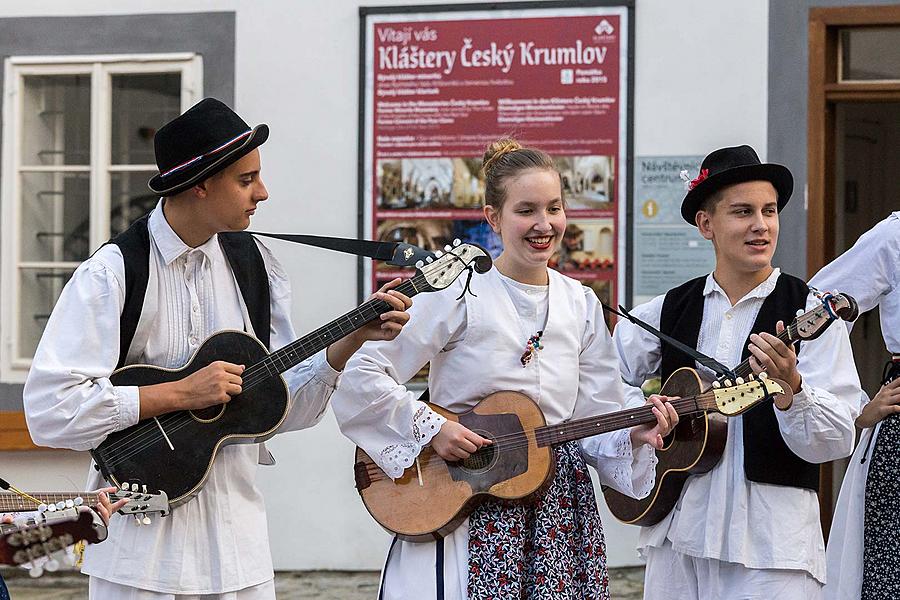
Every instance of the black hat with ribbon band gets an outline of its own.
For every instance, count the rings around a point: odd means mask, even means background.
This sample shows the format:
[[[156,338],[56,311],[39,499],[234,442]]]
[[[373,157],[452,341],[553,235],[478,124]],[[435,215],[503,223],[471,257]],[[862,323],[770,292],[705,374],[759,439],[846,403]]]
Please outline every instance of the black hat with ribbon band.
[[[226,168],[265,142],[269,134],[268,125],[262,124],[252,129],[230,108],[221,101],[207,97],[159,129],[154,136],[155,157],[160,172],[148,182],[149,189],[161,196],[172,196],[188,189]]]
[[[774,187],[777,193],[777,203],[779,212],[784,208],[791,196],[793,189],[793,177],[790,171],[783,165],[771,163],[761,163],[755,151],[748,145],[716,149],[703,160],[698,177],[687,182],[688,192],[682,203],[681,212],[684,219],[692,225],[696,225],[695,220],[696,214],[706,199],[717,191],[729,185],[751,181],[769,181]]]

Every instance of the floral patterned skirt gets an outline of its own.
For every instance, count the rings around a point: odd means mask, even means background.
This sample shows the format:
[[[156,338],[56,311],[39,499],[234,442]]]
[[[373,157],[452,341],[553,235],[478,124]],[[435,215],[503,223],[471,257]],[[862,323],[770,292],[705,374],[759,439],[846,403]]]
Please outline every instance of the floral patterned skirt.
[[[489,501],[480,505],[469,518],[469,556],[468,597],[474,600],[562,600],[609,599],[608,580],[604,537],[591,479],[577,442],[570,442],[556,447],[556,475],[551,485],[530,502]]]
[[[900,554],[900,414],[887,417],[883,420],[872,450],[865,489],[863,581],[861,595],[862,600],[895,600],[900,597],[900,568],[897,564],[897,558]],[[889,363],[885,370],[885,383],[900,376],[900,363]]]

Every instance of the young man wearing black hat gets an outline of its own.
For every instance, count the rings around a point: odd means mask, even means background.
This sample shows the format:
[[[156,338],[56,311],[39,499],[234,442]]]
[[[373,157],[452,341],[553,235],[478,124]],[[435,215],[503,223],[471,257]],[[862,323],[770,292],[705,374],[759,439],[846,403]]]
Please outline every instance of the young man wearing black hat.
[[[820,597],[825,578],[825,554],[817,504],[818,464],[849,455],[853,448],[855,418],[859,409],[859,384],[845,327],[830,327],[819,339],[802,344],[798,353],[775,337],[796,314],[818,304],[803,282],[771,266],[779,231],[779,212],[790,198],[794,180],[782,165],[762,164],[750,146],[719,149],[706,157],[682,204],[682,216],[713,244],[717,263],[713,273],[688,282],[634,309],[632,314],[731,368],[748,358],[754,370],[785,381],[793,388],[793,399],[766,403],[728,421],[727,441],[721,459],[708,473],[689,477],[674,509],[659,524],[641,529],[639,550],[646,559],[645,599],[769,598],[807,600]],[[665,379],[679,367],[699,367],[689,358],[628,321],[619,321],[614,334],[625,382],[636,387],[655,375]],[[700,367],[699,373],[708,385],[715,375]]]
[[[36,352],[23,395],[30,433],[39,445],[85,450],[97,447],[109,434],[126,428],[143,419],[177,410],[201,408],[221,404],[241,391],[243,365],[215,362],[180,381],[141,387],[114,386],[108,378],[116,367],[137,362],[172,368],[182,367],[207,336],[226,328],[252,332],[273,350],[296,339],[290,320],[290,287],[283,269],[264,245],[247,234],[224,234],[245,229],[256,209],[269,196],[260,176],[260,146],[268,137],[266,124],[251,129],[234,111],[215,99],[205,99],[160,129],[154,139],[159,174],[148,185],[162,198],[154,210],[79,266],[60,296]],[[236,600],[274,599],[273,573],[263,499],[255,483],[257,463],[271,464],[271,457],[262,444],[236,444],[221,448],[200,494],[149,526],[133,527],[125,517],[113,517],[107,542],[87,549],[83,571],[90,575],[90,597],[95,600],[166,599],[189,597]],[[284,373],[294,403],[279,431],[298,430],[315,424],[323,414],[346,360],[367,339],[393,339],[408,319],[409,298],[385,288],[374,294],[395,307],[393,311]],[[99,475],[92,470],[92,485],[99,488]],[[232,263],[248,267],[233,270]]]

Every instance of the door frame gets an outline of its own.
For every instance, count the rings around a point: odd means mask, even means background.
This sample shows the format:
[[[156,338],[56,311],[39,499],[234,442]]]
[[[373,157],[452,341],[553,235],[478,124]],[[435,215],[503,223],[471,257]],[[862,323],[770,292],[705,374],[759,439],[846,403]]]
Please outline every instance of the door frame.
[[[838,75],[840,64],[839,30],[846,28],[900,26],[900,5],[888,6],[859,6],[855,7],[811,8],[809,12],[808,35],[809,60],[807,166],[807,273],[810,277],[836,257],[835,237],[836,109],[838,103],[900,102],[900,82],[839,82]],[[833,464],[828,463],[821,465],[819,498],[822,527],[826,540],[830,530],[835,493],[833,482]]]

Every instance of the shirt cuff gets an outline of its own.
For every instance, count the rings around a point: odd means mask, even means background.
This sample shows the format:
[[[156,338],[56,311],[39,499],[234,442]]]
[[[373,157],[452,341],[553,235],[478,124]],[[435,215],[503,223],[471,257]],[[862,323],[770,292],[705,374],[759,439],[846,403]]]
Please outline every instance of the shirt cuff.
[[[138,386],[120,386],[114,388],[118,413],[118,422],[116,430],[120,431],[138,423],[140,414],[140,395]]]
[[[311,360],[311,368],[314,378],[320,382],[332,388],[337,388],[340,381],[341,372],[334,369],[327,360],[327,349],[323,349],[308,360]]]

